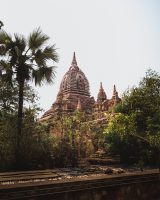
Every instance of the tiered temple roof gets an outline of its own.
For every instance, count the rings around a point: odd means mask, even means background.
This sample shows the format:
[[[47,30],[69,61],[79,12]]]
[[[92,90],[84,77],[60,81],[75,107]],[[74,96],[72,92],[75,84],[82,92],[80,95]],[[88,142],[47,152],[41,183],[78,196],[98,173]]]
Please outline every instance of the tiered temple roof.
[[[79,67],[78,68],[75,52],[74,52],[72,61],[68,71],[65,74],[61,82],[59,91],[55,102],[53,103],[51,108],[46,112],[44,114],[41,119],[44,120],[49,118],[54,117],[57,112],[67,113],[70,112],[74,112],[75,110],[79,110],[84,111],[89,114],[100,112],[108,111],[108,109],[112,107],[119,102],[120,102],[120,98],[118,96],[115,85],[114,85],[112,98],[107,100],[107,96],[103,88],[102,84],[101,82],[100,87],[96,103],[94,99],[94,98],[90,96],[90,91],[89,84],[88,80],[85,75]]]

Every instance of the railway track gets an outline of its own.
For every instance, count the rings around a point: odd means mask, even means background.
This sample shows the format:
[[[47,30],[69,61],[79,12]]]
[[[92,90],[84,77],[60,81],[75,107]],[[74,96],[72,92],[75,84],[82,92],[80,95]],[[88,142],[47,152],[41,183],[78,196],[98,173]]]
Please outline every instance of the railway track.
[[[78,192],[79,191],[96,190],[105,188],[120,187],[127,185],[136,184],[151,183],[156,182],[160,183],[160,176],[158,171],[150,171],[142,173],[137,173],[118,175],[108,175],[90,176],[82,176],[81,178],[75,177],[71,179],[63,179],[61,174],[60,176],[57,171],[53,170],[47,170],[43,171],[37,171],[18,173],[12,173],[0,174],[0,200],[31,199],[47,199],[51,196],[55,196],[59,194],[68,193]],[[15,184],[1,184],[11,181],[15,182]],[[26,182],[30,180],[33,181]],[[25,183],[24,185],[23,180]]]

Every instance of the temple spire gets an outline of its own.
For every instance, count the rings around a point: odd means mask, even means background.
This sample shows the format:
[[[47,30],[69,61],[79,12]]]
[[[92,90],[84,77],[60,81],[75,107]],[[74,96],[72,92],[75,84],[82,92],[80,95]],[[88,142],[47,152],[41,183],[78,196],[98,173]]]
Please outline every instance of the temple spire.
[[[100,87],[97,99],[98,102],[102,102],[107,99],[107,97],[102,85],[102,82],[100,82]]]
[[[112,99],[113,99],[117,102],[119,98],[118,95],[118,93],[116,89],[116,88],[115,84],[113,88],[113,92]]]
[[[102,82],[100,82],[100,89],[103,90]]]
[[[76,56],[74,51],[73,56],[72,65],[75,65],[73,64],[77,65]]]
[[[113,91],[113,96],[115,96],[117,92],[116,90],[116,86],[114,84]]]

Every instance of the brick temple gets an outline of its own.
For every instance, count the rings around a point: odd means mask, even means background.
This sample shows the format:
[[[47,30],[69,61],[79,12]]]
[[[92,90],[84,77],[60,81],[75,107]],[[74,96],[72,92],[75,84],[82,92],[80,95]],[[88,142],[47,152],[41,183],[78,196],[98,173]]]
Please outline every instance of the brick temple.
[[[118,95],[115,84],[113,88],[113,93],[111,99],[108,99],[106,94],[103,88],[102,83],[100,83],[100,88],[97,96],[97,100],[96,100],[91,96],[90,91],[89,82],[82,70],[81,70],[77,64],[75,52],[74,52],[72,61],[68,71],[65,74],[61,82],[59,91],[57,95],[56,101],[54,102],[49,110],[45,112],[41,119],[42,120],[46,120],[51,118],[55,116],[57,112],[68,113],[72,113],[77,110],[83,111],[87,113],[88,114],[93,114],[98,118],[102,117],[102,114],[110,109],[114,106],[121,101],[121,100]]]

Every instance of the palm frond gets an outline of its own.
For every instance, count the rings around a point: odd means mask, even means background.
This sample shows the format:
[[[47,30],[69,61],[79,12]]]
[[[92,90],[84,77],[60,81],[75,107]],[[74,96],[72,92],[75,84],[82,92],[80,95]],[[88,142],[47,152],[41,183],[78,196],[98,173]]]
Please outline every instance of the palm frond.
[[[12,37],[4,31],[0,31],[0,44],[4,44],[5,45],[11,42],[12,42]]]
[[[55,78],[55,67],[49,67],[47,61],[59,62],[58,61],[58,55],[56,51],[55,45],[51,46],[46,46],[46,43],[49,38],[47,35],[43,34],[39,27],[31,33],[27,41],[26,40],[23,36],[18,34],[14,34],[14,40],[12,40],[11,36],[6,33],[7,32],[1,31],[0,32],[0,55],[5,55],[5,57],[4,61],[1,61],[0,64],[2,73],[1,73],[6,80],[12,81],[13,80],[11,79],[16,77],[16,79],[19,83],[22,79],[25,80],[29,80],[32,78],[35,82],[36,85],[40,85],[44,83],[44,82],[48,83],[52,83],[54,78]],[[8,62],[4,63],[6,59]]]
[[[39,67],[47,65],[46,64],[46,57],[44,55],[42,50],[40,49],[38,49],[36,53],[34,55],[34,59],[37,64]]]
[[[12,67],[11,69],[10,63],[6,62],[8,61],[1,60],[0,62],[1,70],[1,74],[2,80],[5,80],[3,81],[10,83],[8,84],[12,84],[12,80],[13,74]]]
[[[59,58],[57,53],[56,50],[55,45],[51,45],[53,46],[47,46],[43,51],[43,53],[46,58],[46,59],[50,60],[50,59],[54,61],[54,62],[58,62]]]
[[[35,85],[40,85],[40,86],[45,82],[49,84],[53,83],[53,79],[55,78],[55,73],[54,68],[56,67],[40,67],[39,69],[33,70],[32,76],[35,81]]]
[[[44,72],[44,74],[45,80],[43,80],[47,82],[45,83],[52,84],[53,82],[54,77],[55,79],[55,70],[54,72],[55,67],[51,66],[53,67],[45,67]]]
[[[6,53],[6,49],[4,45],[0,45],[0,56],[4,56]]]
[[[12,37],[4,31],[0,31],[0,55],[3,56],[5,56],[8,52],[9,54],[9,51],[12,47],[14,43],[12,40]]]
[[[5,70],[8,66],[8,62],[4,61],[5,60],[0,60],[0,63],[1,69]]]
[[[14,34],[15,40],[15,47],[16,45],[18,49],[22,52],[25,50],[26,46],[26,40],[23,35]]]
[[[35,50],[39,48],[44,45],[44,44],[49,38],[45,33],[44,35],[39,27],[38,29],[34,30],[30,35],[28,41],[28,45],[31,50]]]
[[[36,62],[38,66],[45,66],[47,61],[51,60],[55,62],[58,62],[58,55],[55,48],[55,45],[51,46],[48,46],[44,48],[44,50],[39,49],[35,54],[35,58],[34,56],[35,62]]]

